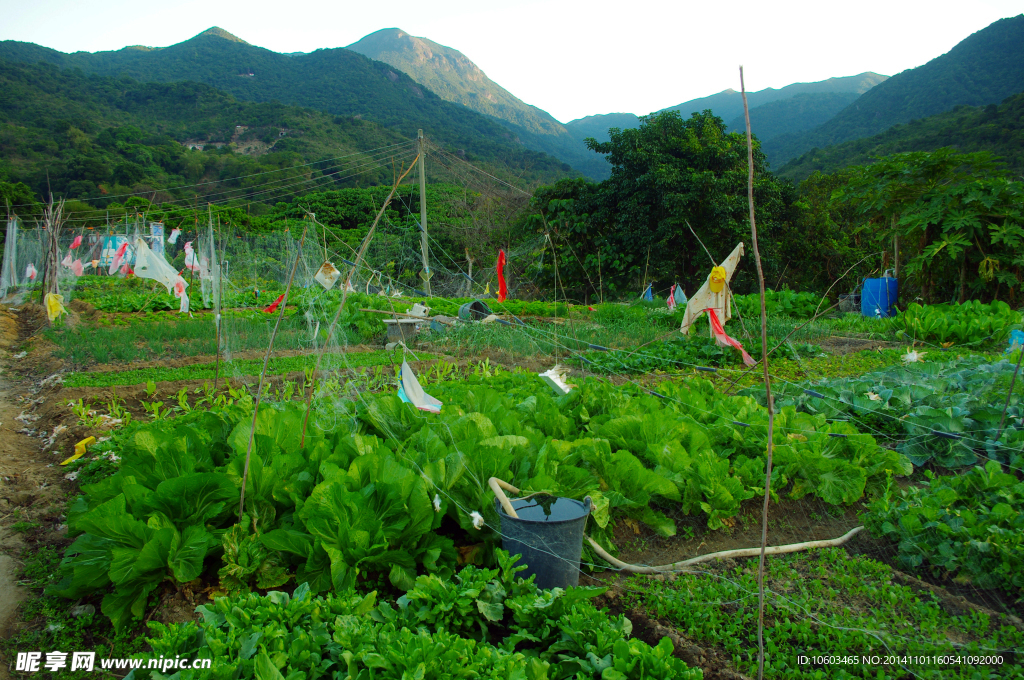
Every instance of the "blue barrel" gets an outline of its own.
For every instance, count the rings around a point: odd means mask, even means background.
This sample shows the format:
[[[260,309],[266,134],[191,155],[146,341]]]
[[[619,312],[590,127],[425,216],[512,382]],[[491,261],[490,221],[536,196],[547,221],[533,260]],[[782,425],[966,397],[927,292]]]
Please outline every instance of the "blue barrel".
[[[526,499],[516,499],[510,501],[519,518],[507,515],[496,498],[495,507],[500,519],[503,549],[511,555],[522,554],[519,564],[528,567],[522,574],[525,579],[536,574],[535,584],[542,589],[574,587],[578,585],[580,563],[585,526],[592,508],[592,502],[588,495],[583,502],[561,497],[542,496]]]
[[[862,314],[867,317],[889,317],[894,316],[896,312],[895,308],[898,298],[898,279],[890,277],[871,279],[865,279],[862,290],[861,301]]]

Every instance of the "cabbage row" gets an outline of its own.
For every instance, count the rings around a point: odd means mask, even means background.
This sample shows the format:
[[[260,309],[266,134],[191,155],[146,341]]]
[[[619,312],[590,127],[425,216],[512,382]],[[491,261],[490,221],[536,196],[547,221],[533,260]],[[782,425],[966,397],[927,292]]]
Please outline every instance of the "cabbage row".
[[[293,401],[260,407],[241,518],[238,509],[252,408],[245,403],[146,424],[113,440],[121,464],[116,474],[86,487],[68,513],[69,530],[76,539],[62,564],[62,579],[50,592],[73,599],[105,591],[101,609],[119,628],[143,614],[149,596],[165,578],[180,583],[216,577],[228,594],[306,582],[314,593],[341,592],[382,576],[398,589],[412,590],[419,575],[449,578],[460,563],[490,564],[500,538],[488,477],[499,476],[526,491],[594,499],[594,512],[588,532],[611,551],[612,521],[628,517],[667,537],[677,530],[665,511],[704,515],[711,530],[738,513],[742,501],[762,494],[768,413],[749,397],[723,397],[706,381],[659,386],[657,395],[590,380],[557,399],[531,374],[502,374],[431,386],[430,391],[445,403],[441,415],[416,411],[391,394],[324,403],[312,419],[304,447],[299,445],[304,406]],[[912,466],[903,455],[883,448],[848,424],[784,407],[776,418],[773,494],[797,498],[811,494],[831,504],[848,504],[882,488],[890,475],[909,475]]]
[[[1006,398],[1016,365],[1015,358],[995,360],[978,355],[893,367],[858,377],[799,383],[776,384],[776,405],[830,418],[849,418],[864,430],[882,432],[915,466],[931,462],[943,467],[954,468],[976,464],[979,455],[1017,468],[1024,467],[1024,382],[1018,379],[1008,404]],[[752,388],[741,392],[764,402],[764,390]]]

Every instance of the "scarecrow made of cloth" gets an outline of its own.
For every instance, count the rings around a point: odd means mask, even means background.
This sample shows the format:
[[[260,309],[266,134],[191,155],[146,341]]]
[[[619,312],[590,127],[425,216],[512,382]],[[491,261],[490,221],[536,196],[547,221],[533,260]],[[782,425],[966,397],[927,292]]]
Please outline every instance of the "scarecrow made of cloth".
[[[721,265],[713,267],[707,279],[698,291],[689,298],[679,332],[687,334],[692,330],[693,323],[703,314],[705,310],[712,309],[722,324],[731,319],[731,304],[732,294],[729,284],[739,263],[740,259],[744,254],[744,244],[740,242]]]

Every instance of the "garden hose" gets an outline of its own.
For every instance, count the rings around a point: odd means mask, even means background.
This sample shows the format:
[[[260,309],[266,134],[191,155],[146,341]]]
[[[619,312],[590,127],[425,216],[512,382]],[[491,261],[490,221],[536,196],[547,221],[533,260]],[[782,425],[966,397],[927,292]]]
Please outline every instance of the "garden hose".
[[[683,570],[688,566],[716,559],[738,558],[758,556],[762,553],[760,547],[728,550],[702,555],[686,560],[665,565],[651,566],[637,565],[624,562],[614,557],[589,536],[583,535],[597,555],[619,570],[648,575],[669,573]],[[864,529],[864,526],[857,526],[839,538],[776,546],[765,547],[765,555],[783,554],[818,548],[836,547],[844,544]],[[495,477],[491,477],[487,482],[508,516],[519,519],[504,490],[519,494],[519,489]]]

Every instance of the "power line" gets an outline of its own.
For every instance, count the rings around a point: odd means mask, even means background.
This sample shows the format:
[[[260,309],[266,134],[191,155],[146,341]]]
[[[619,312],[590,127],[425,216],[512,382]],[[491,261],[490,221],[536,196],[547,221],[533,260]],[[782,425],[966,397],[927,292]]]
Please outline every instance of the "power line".
[[[230,178],[166,188],[158,190],[167,192],[182,189],[191,189],[199,187],[250,178],[310,166],[320,163],[331,162],[349,157],[376,153],[379,151],[416,144],[416,140],[411,140],[365,151],[361,151],[336,157],[314,161],[308,163]],[[124,197],[142,196],[153,193],[153,190],[148,190],[93,198],[83,198],[75,199],[83,202],[107,200]],[[20,207],[33,206],[37,204],[13,204],[9,207]]]

